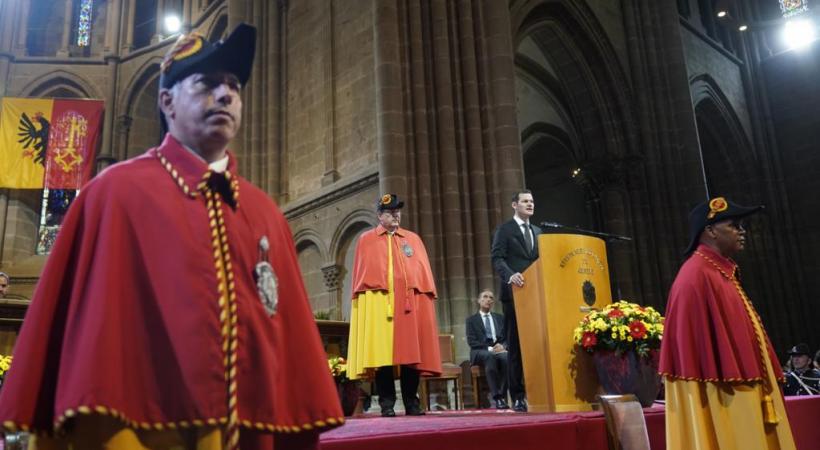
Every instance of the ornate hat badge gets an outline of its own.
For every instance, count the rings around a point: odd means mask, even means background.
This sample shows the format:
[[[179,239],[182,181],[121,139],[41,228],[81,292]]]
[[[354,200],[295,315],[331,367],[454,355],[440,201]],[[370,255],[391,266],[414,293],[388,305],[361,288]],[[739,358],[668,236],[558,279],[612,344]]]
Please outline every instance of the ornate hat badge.
[[[709,208],[710,210],[706,218],[710,219],[714,218],[717,213],[725,211],[728,209],[728,203],[724,197],[716,197],[709,202]]]
[[[390,193],[386,193],[379,197],[376,203],[376,207],[377,211],[391,210],[400,209],[404,206],[404,202],[399,200],[398,195]]]
[[[175,61],[180,61],[194,55],[202,49],[204,40],[204,37],[200,34],[196,32],[192,32],[188,34],[181,36],[167,54],[161,64],[161,71],[166,74]]]

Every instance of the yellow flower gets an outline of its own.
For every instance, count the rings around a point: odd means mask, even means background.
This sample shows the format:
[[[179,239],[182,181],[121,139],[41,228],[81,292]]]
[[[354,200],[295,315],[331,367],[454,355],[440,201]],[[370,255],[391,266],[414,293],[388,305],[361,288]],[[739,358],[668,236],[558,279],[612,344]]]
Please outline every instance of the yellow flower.
[[[592,352],[598,349],[617,350],[621,351],[634,350],[641,352],[659,348],[664,328],[663,323],[664,318],[652,307],[646,307],[623,300],[619,300],[610,304],[599,310],[589,312],[573,331],[573,338],[577,344],[583,346],[583,337],[589,333],[595,334],[598,338],[598,345],[591,347],[582,347],[587,351]],[[630,328],[635,326],[643,328],[644,332],[640,338],[634,337]],[[637,326],[636,322],[642,324]]]

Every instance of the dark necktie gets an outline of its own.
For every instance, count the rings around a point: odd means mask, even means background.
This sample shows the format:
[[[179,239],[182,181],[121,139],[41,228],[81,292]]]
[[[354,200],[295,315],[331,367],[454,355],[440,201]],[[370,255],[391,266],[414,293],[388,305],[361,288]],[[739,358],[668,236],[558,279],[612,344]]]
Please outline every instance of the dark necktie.
[[[485,330],[485,334],[488,341],[489,342],[493,342],[493,336],[490,322],[490,318],[489,314],[487,315],[483,315],[483,318]]]
[[[236,209],[236,199],[234,198],[233,191],[231,187],[231,183],[227,178],[224,173],[215,172],[211,172],[207,180],[208,187],[214,192],[220,194],[223,199],[231,208]]]
[[[529,224],[525,223],[521,225],[523,227],[524,235],[526,246],[526,248],[528,252],[532,252],[533,246],[533,242],[531,237]]]

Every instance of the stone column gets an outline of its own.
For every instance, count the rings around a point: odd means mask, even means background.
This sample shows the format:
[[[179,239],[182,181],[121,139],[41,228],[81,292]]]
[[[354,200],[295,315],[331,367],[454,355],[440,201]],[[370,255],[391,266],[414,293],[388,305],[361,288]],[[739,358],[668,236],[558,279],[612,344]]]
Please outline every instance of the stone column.
[[[8,18],[11,22],[15,22],[15,17],[17,17],[16,21],[17,29],[14,50],[14,54],[18,56],[22,56],[27,54],[27,31],[30,12],[31,0],[17,0],[19,13],[16,15],[10,13]],[[14,1],[7,2],[9,9],[13,8]],[[7,28],[10,32],[14,28],[12,23],[10,23]]]
[[[334,74],[335,66],[333,46],[334,33],[333,24],[333,0],[327,0],[327,6],[323,12],[325,21],[321,35],[321,40],[324,46],[324,54],[322,58],[323,84],[325,88],[324,98],[325,102],[324,112],[325,116],[324,144],[325,156],[325,170],[321,182],[322,186],[329,185],[339,179],[339,173],[336,169],[335,152],[335,79]]]
[[[108,4],[104,57],[107,67],[109,85],[106,93],[104,119],[102,134],[102,145],[100,153],[97,158],[97,171],[104,169],[115,159],[113,155],[114,135],[114,121],[116,105],[119,69],[119,46],[121,26],[121,11],[123,0],[111,0]]]
[[[0,97],[5,95],[10,65],[15,56],[12,52],[15,46],[15,39],[14,26],[15,22],[19,23],[25,21],[18,18],[19,4],[20,0],[10,0],[0,4]],[[0,239],[2,239],[2,234],[0,234]],[[0,216],[1,221],[3,216]]]
[[[121,115],[117,117],[114,125],[117,138],[117,143],[116,147],[118,150],[114,156],[118,160],[122,161],[128,158],[128,137],[133,119],[127,115]]]
[[[123,0],[110,0],[107,7],[108,9],[106,13],[106,26],[104,50],[104,55],[119,55],[119,47],[121,26],[122,20],[121,13]]]
[[[63,30],[62,34],[61,45],[57,53],[57,57],[68,57],[70,53],[70,42],[73,18],[73,0],[64,0],[65,6],[64,11]]]
[[[183,0],[181,15],[182,24],[182,28],[181,32],[185,34],[189,33],[191,31],[193,22],[192,13],[193,8],[192,4],[192,0]]]
[[[125,0],[127,5],[126,14],[122,19],[125,26],[126,35],[121,49],[121,53],[126,54],[133,50],[134,42],[134,22],[136,3],[137,0]]]
[[[342,307],[340,287],[340,279],[343,272],[343,267],[336,264],[330,264],[322,267],[322,271],[324,284],[330,296],[330,304],[334,305],[333,309],[336,311],[336,317],[331,317],[335,320],[343,320],[342,313]]]
[[[437,306],[440,327],[463,336],[463,320],[473,309],[470,302],[481,287],[494,285],[494,276],[490,261],[490,244],[493,230],[506,216],[507,195],[522,185],[523,167],[517,124],[513,53],[508,2],[493,0],[458,1],[385,0],[375,2],[375,62],[377,109],[376,118],[381,190],[405,196],[408,227],[418,232],[424,239],[438,283],[440,301]],[[468,349],[459,342],[457,350],[459,356],[467,357]]]
[[[151,43],[158,43],[163,39],[164,31],[165,5],[164,0],[157,0],[156,7],[155,35],[151,38]]]

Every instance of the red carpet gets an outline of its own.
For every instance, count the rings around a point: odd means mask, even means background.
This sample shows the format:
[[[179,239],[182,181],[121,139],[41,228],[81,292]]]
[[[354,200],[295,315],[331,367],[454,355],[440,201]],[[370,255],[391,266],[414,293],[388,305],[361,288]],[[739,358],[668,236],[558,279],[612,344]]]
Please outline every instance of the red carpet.
[[[547,448],[563,450],[607,450],[605,422],[601,412],[551,414],[520,414],[490,410],[466,410],[449,412],[433,413],[420,417],[407,417],[385,418],[367,415],[349,419],[345,426],[322,435],[322,450],[374,450],[381,449],[402,450],[406,449],[445,450],[473,450],[483,448],[526,450],[541,450]],[[786,405],[798,450],[811,450],[820,449],[820,428],[816,424],[820,414],[820,397],[789,398]],[[645,410],[645,414],[652,450],[661,450],[665,448],[664,427],[664,410],[662,404]]]

